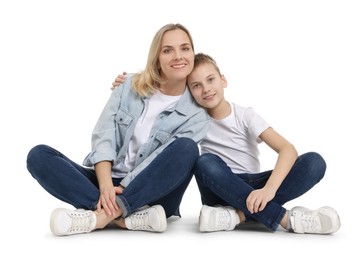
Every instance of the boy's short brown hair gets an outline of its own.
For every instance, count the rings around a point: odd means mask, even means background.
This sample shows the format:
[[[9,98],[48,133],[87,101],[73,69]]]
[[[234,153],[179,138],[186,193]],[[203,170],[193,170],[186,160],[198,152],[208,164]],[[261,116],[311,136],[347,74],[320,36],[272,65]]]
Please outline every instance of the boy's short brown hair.
[[[212,64],[215,68],[219,75],[221,75],[220,70],[215,60],[210,56],[206,54],[202,53],[197,53],[196,55],[195,53],[194,64],[194,68],[196,68],[200,65],[203,64],[208,63]]]

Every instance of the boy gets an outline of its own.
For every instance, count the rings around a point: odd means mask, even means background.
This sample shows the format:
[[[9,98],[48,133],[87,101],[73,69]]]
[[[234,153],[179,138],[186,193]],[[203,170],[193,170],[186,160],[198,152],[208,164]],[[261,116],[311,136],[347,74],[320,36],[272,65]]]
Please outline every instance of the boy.
[[[299,156],[294,146],[276,131],[258,114],[251,107],[243,107],[225,100],[224,90],[227,86],[227,80],[221,73],[214,59],[208,55],[199,52],[195,57],[193,70],[188,77],[188,86],[197,103],[206,109],[212,120],[207,134],[200,144],[202,154],[197,161],[194,168],[194,173],[201,195],[203,205],[199,217],[199,230],[203,232],[224,231],[232,230],[240,223],[251,221],[257,221],[263,224],[272,231],[276,231],[280,226],[286,230],[297,233],[326,234],[334,233],[339,229],[341,224],[338,214],[333,208],[326,206],[313,210],[302,207],[295,207],[287,211],[282,205],[304,194],[322,179],[326,170],[326,164],[323,158],[316,152],[305,153]],[[264,142],[278,154],[276,165],[273,170],[260,172],[260,168],[258,144]],[[123,82],[126,73],[117,77],[113,84],[113,89]]]
[[[227,81],[220,71],[214,59],[204,53],[200,53],[195,55],[195,63],[193,71],[188,77],[188,84],[191,92],[197,103],[205,108],[212,119],[207,135],[200,144],[202,154],[195,165],[194,173],[201,195],[203,206],[200,212],[199,223],[199,228],[201,232],[232,230],[240,223],[252,220],[260,222],[273,231],[277,230],[279,225],[285,229],[297,233],[305,233],[326,234],[336,232],[340,227],[340,220],[336,211],[330,207],[326,206],[313,211],[303,207],[295,207],[289,211],[282,207],[284,203],[300,196],[310,189],[323,178],[326,168],[325,162],[319,154],[312,152],[298,156],[295,147],[277,132],[261,117],[251,108],[246,108],[226,101],[224,97],[224,89],[227,85]],[[278,153],[278,159],[273,170],[260,173],[258,144],[264,142]]]

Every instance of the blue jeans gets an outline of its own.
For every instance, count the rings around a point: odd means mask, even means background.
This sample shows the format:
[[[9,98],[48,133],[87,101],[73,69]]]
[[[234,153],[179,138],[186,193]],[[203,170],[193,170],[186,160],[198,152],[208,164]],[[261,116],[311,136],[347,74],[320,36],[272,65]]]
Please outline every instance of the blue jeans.
[[[126,187],[121,195],[117,195],[117,202],[123,212],[122,217],[126,217],[145,205],[162,205],[168,218],[173,215],[180,216],[179,207],[185,191],[193,176],[192,169],[199,154],[197,145],[192,139],[186,138],[178,138],[166,148]],[[72,161],[56,150],[46,145],[38,145],[31,149],[27,158],[27,169],[45,190],[55,197],[78,208],[91,210],[95,210],[100,196],[97,179],[94,169],[83,167]],[[113,178],[114,186],[119,186],[122,179],[118,178]]]
[[[224,161],[216,155],[207,153],[200,156],[195,165],[194,173],[201,195],[202,204],[211,206],[218,205],[231,206],[242,211],[246,217],[246,221],[254,220],[260,222],[273,231],[277,230],[281,221],[287,211],[283,206],[285,203],[298,197],[305,193],[309,190],[323,178],[326,170],[326,164],[323,158],[318,154],[314,152],[309,152],[298,157],[291,170],[278,189],[274,198],[266,205],[265,209],[257,213],[251,214],[248,210],[246,204],[246,200],[248,196],[253,190],[263,188],[272,172],[272,170],[255,174],[250,174],[244,173],[238,174],[234,174]]]

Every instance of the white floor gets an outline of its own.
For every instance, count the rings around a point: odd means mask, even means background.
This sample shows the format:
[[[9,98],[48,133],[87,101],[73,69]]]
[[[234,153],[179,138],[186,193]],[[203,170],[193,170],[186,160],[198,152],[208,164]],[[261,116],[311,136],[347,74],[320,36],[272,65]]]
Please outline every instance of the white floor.
[[[33,256],[46,257],[52,256],[52,259],[64,259],[72,254],[72,259],[79,257],[83,259],[89,258],[94,259],[123,259],[133,257],[140,259],[181,259],[203,257],[202,259],[224,259],[235,258],[242,259],[254,257],[272,259],[280,259],[297,255],[296,259],[308,259],[310,254],[315,259],[324,258],[332,256],[343,258],[349,252],[354,253],[346,243],[348,235],[343,228],[338,234],[328,236],[300,235],[283,232],[272,233],[259,226],[243,228],[231,232],[209,233],[202,234],[197,231],[196,218],[190,215],[177,221],[169,221],[169,226],[167,232],[159,234],[142,232],[122,231],[113,228],[84,235],[77,235],[70,237],[54,237],[45,225],[26,230],[36,232],[33,234],[29,233],[18,236],[17,241],[23,245],[15,247],[19,250],[11,251],[20,257],[25,253]]]
[[[133,257],[140,259],[184,259],[200,257],[204,259],[242,259],[256,257],[260,259],[280,259],[294,256],[295,259],[306,259],[312,257],[316,259],[334,257],[341,259],[349,253],[358,256],[363,256],[362,250],[354,245],[360,243],[354,234],[360,234],[359,229],[355,232],[356,227],[350,224],[352,217],[346,217],[346,214],[340,214],[342,226],[338,232],[332,235],[313,235],[288,233],[282,230],[272,232],[259,224],[243,224],[233,231],[228,232],[202,233],[198,232],[197,223],[200,205],[199,204],[197,186],[193,180],[187,191],[181,206],[182,218],[173,218],[168,220],[168,230],[163,233],[152,233],[136,231],[121,230],[113,226],[92,233],[63,237],[53,236],[49,228],[49,214],[56,207],[70,207],[50,196],[34,181],[28,179],[28,187],[21,186],[23,190],[28,190],[28,195],[19,204],[18,210],[8,212],[2,233],[3,245],[2,254],[10,256],[10,259],[18,259],[25,256],[56,259],[66,259],[67,257],[87,259],[123,259]],[[302,205],[312,199],[311,196],[317,196],[319,190],[325,190],[325,185],[302,197],[304,198],[293,201]],[[337,206],[342,213],[347,213],[338,202]]]

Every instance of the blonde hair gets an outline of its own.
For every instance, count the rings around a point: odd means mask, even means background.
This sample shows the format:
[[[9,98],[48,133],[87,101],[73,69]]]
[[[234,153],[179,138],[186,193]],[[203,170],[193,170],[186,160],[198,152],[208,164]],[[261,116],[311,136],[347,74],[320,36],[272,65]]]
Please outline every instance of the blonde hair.
[[[194,62],[194,68],[197,68],[199,65],[208,63],[212,64],[220,76],[221,76],[220,70],[215,60],[210,56],[206,54],[202,53],[198,53],[195,55]]]
[[[150,47],[146,66],[144,70],[140,72],[135,75],[132,81],[133,88],[139,95],[144,97],[155,92],[164,82],[161,76],[161,71],[160,67],[159,56],[161,49],[161,42],[163,37],[166,32],[173,30],[180,30],[184,31],[187,35],[191,43],[192,49],[194,50],[193,40],[187,28],[182,25],[178,23],[173,25],[172,23],[164,26],[158,30],[153,39]]]

